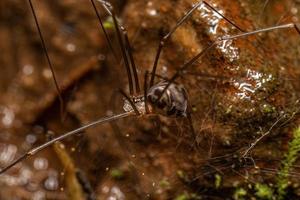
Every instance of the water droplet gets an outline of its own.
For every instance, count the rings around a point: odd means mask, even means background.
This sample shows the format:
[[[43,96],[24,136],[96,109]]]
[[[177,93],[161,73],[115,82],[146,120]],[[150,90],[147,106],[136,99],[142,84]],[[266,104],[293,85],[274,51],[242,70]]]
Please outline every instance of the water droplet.
[[[22,70],[25,75],[31,75],[33,73],[34,69],[32,65],[28,64],[27,64],[25,65],[24,65]]]
[[[2,107],[1,109],[0,107],[0,111],[1,111],[3,115],[2,120],[2,124],[7,127],[10,127],[12,124],[15,118],[15,114],[13,110],[7,107]]]
[[[25,137],[27,138],[25,139],[27,143],[32,144],[34,144],[35,143],[37,139],[35,135],[31,134],[29,134]]]
[[[296,7],[292,7],[294,8],[291,8],[291,13],[294,15],[298,13],[298,9]]]
[[[156,16],[157,15],[157,11],[154,9],[147,9],[147,13],[151,16]]]
[[[44,192],[42,191],[38,191],[34,193],[32,199],[35,200],[44,200],[46,196]]]
[[[40,157],[38,159],[37,157],[34,161],[33,165],[35,169],[40,170],[44,170],[48,168],[48,160],[44,158]]]
[[[76,45],[72,43],[69,43],[66,45],[66,49],[70,52],[74,52],[76,49]]]
[[[59,148],[64,149],[65,149],[65,145],[63,143],[59,143]]]
[[[32,177],[33,174],[32,171],[25,167],[22,167],[20,171],[19,181],[19,185],[26,185]]]
[[[52,79],[52,73],[50,69],[46,68],[42,71],[42,73],[43,77],[47,79]]]
[[[103,187],[102,188],[102,192],[104,193],[108,193],[109,191],[109,187],[105,186]]]
[[[124,194],[120,189],[119,187],[113,186],[110,191],[110,196],[106,199],[109,200],[123,200],[125,199],[125,195]]]
[[[11,176],[7,176],[4,178],[1,179],[6,183],[6,185],[10,186],[14,186],[18,185],[17,178]]]
[[[216,34],[219,23],[222,18],[219,14],[213,11],[204,4],[203,4],[199,6],[198,9],[200,12],[200,16],[206,20],[210,28],[209,29],[209,33]],[[222,14],[224,13],[224,11],[219,9],[218,8],[218,12]],[[214,6],[216,6],[215,4]]]
[[[12,162],[16,154],[17,150],[18,150],[16,146],[11,144],[4,144],[0,146],[0,162],[4,164],[6,164]]]
[[[57,177],[53,176],[50,176],[45,180],[44,185],[47,190],[51,190],[53,191],[58,189],[59,185]]]

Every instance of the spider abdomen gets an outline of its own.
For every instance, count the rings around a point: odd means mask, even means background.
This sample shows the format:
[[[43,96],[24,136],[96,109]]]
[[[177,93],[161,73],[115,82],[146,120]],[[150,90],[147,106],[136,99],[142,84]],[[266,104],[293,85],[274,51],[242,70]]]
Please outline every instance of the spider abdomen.
[[[164,81],[155,85],[150,88],[147,94],[147,100],[151,103],[152,107],[156,108],[164,112],[162,114],[169,116],[184,117],[186,117],[187,107],[187,97],[186,90],[181,86],[173,83],[169,85],[169,86],[163,94],[161,97],[162,92],[164,89],[168,84],[168,82]]]

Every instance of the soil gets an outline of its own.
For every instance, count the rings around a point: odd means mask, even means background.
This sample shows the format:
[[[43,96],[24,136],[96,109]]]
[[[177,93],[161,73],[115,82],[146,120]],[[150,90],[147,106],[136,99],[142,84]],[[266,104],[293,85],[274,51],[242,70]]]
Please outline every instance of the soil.
[[[176,200],[195,199],[260,199],[255,187],[258,183],[267,185],[275,191],[277,173],[288,149],[288,143],[292,138],[292,132],[299,123],[300,71],[300,35],[293,29],[282,29],[224,42],[212,49],[186,70],[175,82],[184,86],[188,93],[194,134],[187,118],[177,118],[155,114],[133,117],[94,127],[65,140],[61,144],[50,147],[17,165],[0,176],[0,199],[117,199],[172,199]],[[122,112],[123,100],[117,89],[121,88],[128,92],[128,84],[126,71],[122,63],[116,36],[109,18],[98,2],[97,7],[107,27],[108,34],[118,55],[116,59],[110,50],[90,2],[81,0],[56,0],[32,1],[63,98],[63,110],[61,105],[29,5],[27,1],[1,0],[0,5],[0,82],[0,166],[5,166],[22,153],[34,146],[38,146],[51,138],[105,116]],[[112,1],[120,22],[127,28],[142,87],[145,71],[151,71],[160,39],[174,27],[179,18],[185,14],[196,1],[188,0],[140,0]],[[221,36],[242,33],[206,6],[202,5],[189,19],[176,30],[163,49],[159,62],[157,74],[164,77],[170,77],[186,62]],[[249,31],[271,26],[299,21],[300,2],[290,0],[253,2],[249,0],[230,1],[216,0],[208,2],[244,30]],[[299,184],[299,169],[297,161],[290,175],[287,199],[298,199],[300,195]],[[243,195],[236,195],[242,190],[247,192]],[[263,139],[256,141],[263,134],[267,134]],[[63,145],[63,151],[56,150]],[[257,141],[253,148],[248,148]]]

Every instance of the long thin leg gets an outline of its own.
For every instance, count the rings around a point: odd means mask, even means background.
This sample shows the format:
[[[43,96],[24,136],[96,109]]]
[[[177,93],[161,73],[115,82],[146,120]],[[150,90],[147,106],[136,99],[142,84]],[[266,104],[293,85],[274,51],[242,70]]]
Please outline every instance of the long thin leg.
[[[138,78],[136,67],[132,52],[132,48],[130,44],[126,29],[124,27],[123,32],[125,39],[125,43],[127,47],[127,50],[131,64],[131,68],[133,72],[135,83],[135,93],[138,94],[140,93],[139,79]]]
[[[54,69],[49,56],[48,51],[46,46],[45,41],[42,34],[38,20],[31,0],[28,0],[32,14],[33,14],[34,19],[39,35],[42,44],[43,50],[44,51],[47,61],[48,65],[49,65],[54,82],[56,90],[57,91],[60,104],[60,108],[62,119],[64,115],[64,113],[63,115],[64,109],[64,104],[62,94],[60,89],[59,86]]]
[[[112,42],[111,41],[108,35],[108,34],[105,29],[99,13],[99,11],[98,11],[96,6],[94,0],[90,0],[94,10],[99,22],[101,28],[105,36],[107,42],[116,60],[118,60],[118,57],[114,49],[113,48]]]
[[[262,9],[259,16],[259,22],[261,23],[262,18],[267,6],[269,2],[269,0],[265,0],[265,1],[263,5]]]
[[[233,36],[228,36],[220,37],[219,41],[220,39],[221,41],[225,40],[231,40],[247,36],[253,35],[258,33],[272,31],[278,29],[294,28],[298,33],[300,36],[300,26],[296,24],[290,23],[289,24],[285,24],[271,27],[261,29],[244,33],[235,35]]]
[[[185,89],[182,88],[182,92],[187,100],[187,117],[189,124],[192,134],[192,136],[194,140],[192,144],[193,144],[193,147],[196,143],[196,149],[198,149],[197,136],[196,132],[193,125],[192,114],[191,116],[192,111],[188,95]]]
[[[134,77],[135,85],[135,89],[136,89],[135,93],[139,93],[140,91],[139,81],[138,79],[137,72],[135,64],[133,57],[132,50],[128,37],[126,28],[121,25],[115,18],[116,23],[119,28],[120,26],[120,28],[125,39],[125,45],[127,48],[127,52],[129,55],[129,59],[131,63],[131,69],[133,73]],[[113,17],[114,19],[115,14],[114,14],[112,5],[108,2],[103,0],[96,0],[101,3],[104,8],[106,9],[107,13]]]
[[[127,112],[119,114],[113,116],[105,117],[93,122],[83,126],[79,128],[66,133],[51,140],[41,145],[30,150],[12,162],[12,163],[0,170],[0,174],[4,173],[6,171],[18,163],[29,157],[34,155],[44,149],[58,141],[60,141],[66,138],[74,135],[87,129],[96,125],[98,125],[106,123],[124,118],[135,115],[134,114],[133,110],[132,112]]]
[[[144,78],[144,98],[145,110],[146,114],[150,113],[148,105],[148,101],[147,97],[148,87],[147,82],[148,84],[148,76],[149,72],[148,69],[145,73]]]
[[[116,121],[111,121],[110,124],[113,130],[114,135],[122,150],[128,161],[129,167],[131,168],[129,168],[132,174],[130,175],[133,176],[134,184],[136,185],[140,185],[140,179],[138,175],[137,176],[137,171],[138,169],[133,160],[131,160],[132,157],[131,150],[128,146],[123,135],[121,130]],[[138,187],[134,187],[136,188],[136,193],[139,194],[141,200],[145,195]],[[113,108],[112,111],[115,112],[114,105],[116,103],[114,97],[112,97],[110,103],[110,104]]]
[[[219,15],[229,23],[240,31],[242,32],[246,32],[246,31],[238,26],[233,22],[229,19],[219,12],[212,6],[205,1],[203,1],[203,3]]]
[[[96,1],[100,2],[103,7],[104,7],[108,14],[112,16],[114,25],[116,32],[118,41],[121,51],[122,56],[123,58],[127,73],[128,78],[129,88],[130,95],[133,95],[134,93],[133,81],[130,67],[128,58],[126,52],[125,45],[122,38],[121,33],[117,19],[112,6],[111,6],[109,2],[98,0]]]
[[[128,38],[127,31],[117,20],[112,6],[109,2],[102,0],[97,0],[106,10],[108,14],[112,16],[117,34],[123,57],[127,71],[129,77],[130,75],[131,79],[129,80],[130,94],[136,94],[140,92],[140,88],[139,83],[137,72],[134,60],[132,53],[132,49]],[[133,82],[131,72],[132,70],[135,84],[135,88],[133,88]],[[123,40],[121,34],[122,33],[125,39],[125,43],[124,45]],[[129,59],[128,58],[126,52],[128,53]],[[130,66],[129,64],[129,60],[131,64]]]
[[[130,67],[128,59],[126,53],[125,46],[123,42],[120,30],[114,13],[115,12],[111,11],[113,20],[117,34],[117,36],[120,46],[124,62],[127,71],[129,83],[129,90],[131,95],[133,95],[134,91],[133,90],[133,82]]]
[[[178,21],[174,27],[163,37],[159,43],[158,49],[155,58],[154,63],[152,69],[152,75],[150,81],[150,86],[151,88],[154,84],[154,80],[157,67],[157,66],[162,49],[167,41],[168,41],[170,37],[177,29],[181,24],[185,22],[198,7],[203,3],[209,7],[211,9],[222,17],[229,23],[235,27],[239,30],[243,32],[245,31],[242,29],[227,18],[206,2],[205,1],[201,1],[196,4],[179,20]]]
[[[281,29],[294,28],[298,33],[300,36],[300,26],[296,24],[290,23],[291,24],[287,24],[270,27],[257,30],[239,34],[231,36],[226,36],[220,37],[215,41],[191,59],[181,67],[178,70],[171,78],[167,85],[166,85],[164,89],[161,93],[159,98],[157,100],[158,102],[164,93],[173,82],[180,76],[182,72],[192,65],[200,58],[204,55],[211,49],[213,48],[219,43],[226,40],[231,40],[240,38],[245,37],[259,33],[264,32],[272,31],[277,29]]]

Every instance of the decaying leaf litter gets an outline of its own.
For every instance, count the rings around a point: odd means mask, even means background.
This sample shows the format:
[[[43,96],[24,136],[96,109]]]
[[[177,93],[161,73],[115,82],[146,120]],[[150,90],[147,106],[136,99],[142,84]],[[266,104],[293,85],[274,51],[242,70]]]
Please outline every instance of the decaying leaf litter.
[[[116,137],[109,124],[88,130],[83,134],[65,142],[78,168],[85,172],[99,198],[111,195],[123,194],[127,199],[175,199],[183,195],[190,196],[195,194],[204,198],[222,199],[225,191],[231,199],[236,190],[244,187],[250,191],[248,195],[254,195],[254,189],[247,188],[248,183],[274,183],[275,173],[264,173],[249,163],[249,167],[243,166],[232,168],[240,163],[237,158],[209,159],[247,149],[250,143],[267,131],[282,117],[266,138],[259,142],[251,152],[250,156],[260,168],[278,169],[293,129],[297,126],[298,92],[299,36],[292,30],[269,33],[238,40],[212,51],[197,64],[190,69],[180,82],[186,86],[194,108],[193,119],[197,135],[198,150],[190,147],[194,144],[186,120],[172,120],[161,117],[131,119],[119,123],[121,137]],[[84,1],[46,2],[34,2],[53,64],[68,104],[66,120],[61,123],[56,93],[40,44],[28,5],[24,5],[13,1],[4,1],[1,9],[7,8],[2,16],[1,39],[4,52],[1,61],[4,69],[1,103],[2,118],[1,131],[2,148],[13,154],[16,149],[8,144],[16,144],[23,152],[30,144],[30,138],[37,133],[38,141],[35,145],[46,140],[42,127],[57,133],[62,133],[105,115],[112,109],[111,97],[117,88],[126,84],[124,69],[113,60],[108,50],[103,36],[99,32],[98,22],[89,3]],[[120,7],[121,18],[128,30],[134,45],[134,53],[142,77],[145,70],[152,66],[159,39],[194,2],[189,1],[159,2],[129,1],[121,5],[114,5]],[[234,34],[239,33],[223,20],[206,9],[202,8],[176,32],[164,50],[159,64],[159,74],[166,76],[172,74],[178,67],[221,34]],[[291,2],[282,4],[269,2],[263,13],[260,12],[263,5],[249,2],[211,2],[227,16],[247,31],[276,24],[280,18],[281,23],[290,22],[299,16],[293,9],[299,8],[299,4]],[[19,186],[7,184],[10,177],[5,177],[1,182],[8,188],[1,191],[4,200],[13,194],[22,196],[41,195],[46,191],[44,184],[48,176],[55,176],[61,181],[57,190],[67,187],[64,183],[63,169],[52,148],[44,152],[24,163],[10,173],[20,178],[20,171],[33,170],[29,183],[19,182]],[[46,192],[49,199],[67,198],[65,191]],[[47,158],[49,166],[41,170],[32,167],[32,161],[45,164],[42,158]],[[115,180],[111,174],[114,169],[123,173],[123,179]],[[221,175],[221,185],[216,189],[217,175]],[[124,151],[119,143],[120,141],[128,147],[128,152]],[[291,190],[291,195],[297,195],[297,188]],[[297,183],[296,175],[293,182]]]

